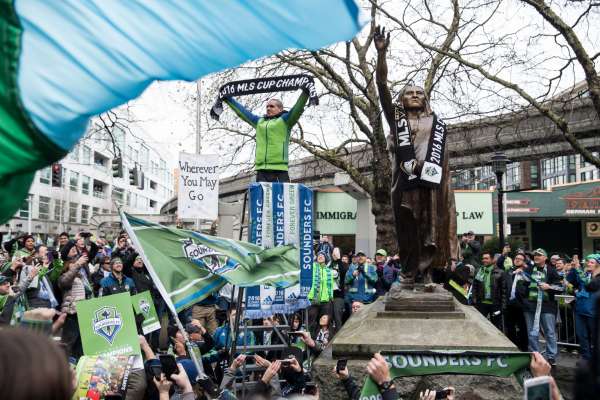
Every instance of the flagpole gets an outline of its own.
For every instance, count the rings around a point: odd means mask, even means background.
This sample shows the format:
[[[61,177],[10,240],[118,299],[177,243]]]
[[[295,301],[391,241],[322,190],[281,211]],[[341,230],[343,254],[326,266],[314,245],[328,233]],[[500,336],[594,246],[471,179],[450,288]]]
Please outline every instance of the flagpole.
[[[135,233],[121,207],[119,205],[118,209],[123,227],[128,234],[135,248],[136,248],[153,280],[156,287],[163,298],[176,323],[177,326],[185,340],[185,344],[191,359],[196,367],[200,379],[210,379],[204,372],[202,361],[198,359],[187,333],[177,314],[176,309],[169,296],[164,286],[156,274],[149,260],[144,253]]]
[[[231,350],[229,356],[229,362],[231,365],[236,350],[239,331],[239,321],[241,312],[243,296],[244,296],[244,288],[240,286],[238,293],[236,308],[236,314],[234,332],[234,338],[232,341]],[[242,241],[243,231],[243,227],[245,220],[245,215],[247,204],[248,190],[246,190],[244,196],[240,226],[238,240]],[[235,292],[235,284],[232,289],[232,300]],[[244,337],[244,341],[246,340]]]

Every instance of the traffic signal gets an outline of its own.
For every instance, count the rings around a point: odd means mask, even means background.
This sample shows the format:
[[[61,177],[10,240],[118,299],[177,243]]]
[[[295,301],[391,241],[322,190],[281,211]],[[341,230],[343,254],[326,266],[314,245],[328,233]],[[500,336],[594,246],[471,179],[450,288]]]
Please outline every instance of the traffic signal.
[[[112,161],[112,167],[111,165],[112,170],[112,174],[113,178],[122,178],[123,176],[123,162],[121,157],[114,157]]]
[[[129,169],[129,184],[132,186],[137,186],[138,180],[137,167],[132,168],[134,169]]]
[[[51,169],[51,177],[52,187],[61,187],[62,185],[62,165],[59,163],[53,163]]]

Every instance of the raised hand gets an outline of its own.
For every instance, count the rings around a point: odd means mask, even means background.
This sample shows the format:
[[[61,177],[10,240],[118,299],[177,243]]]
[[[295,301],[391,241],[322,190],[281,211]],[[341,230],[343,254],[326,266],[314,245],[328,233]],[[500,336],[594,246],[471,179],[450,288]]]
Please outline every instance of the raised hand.
[[[375,32],[373,41],[376,48],[378,52],[385,52],[389,46],[390,40],[390,33],[388,32],[386,36],[385,27],[378,26],[375,28]]]

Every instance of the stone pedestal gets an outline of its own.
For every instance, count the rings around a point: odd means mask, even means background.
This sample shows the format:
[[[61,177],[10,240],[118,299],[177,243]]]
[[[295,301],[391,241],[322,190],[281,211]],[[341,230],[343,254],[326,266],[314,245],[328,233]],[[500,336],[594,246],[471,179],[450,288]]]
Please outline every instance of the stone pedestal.
[[[510,352],[519,351],[512,343],[473,307],[462,305],[448,292],[438,286],[430,293],[423,292],[423,286],[415,285],[415,291],[393,290],[388,295],[365,307],[351,317],[332,341],[330,345],[313,364],[323,399],[348,399],[344,389],[332,371],[338,359],[349,359],[348,366],[351,374],[362,387],[365,376],[365,366],[374,353],[380,351],[431,350],[446,350]],[[454,386],[457,390],[457,399],[470,390],[475,392],[485,399],[522,399],[522,390],[514,377],[500,378],[485,376],[445,375],[425,376],[401,378],[396,379],[396,386],[403,399],[418,399],[418,392],[427,388],[440,389],[447,386]]]

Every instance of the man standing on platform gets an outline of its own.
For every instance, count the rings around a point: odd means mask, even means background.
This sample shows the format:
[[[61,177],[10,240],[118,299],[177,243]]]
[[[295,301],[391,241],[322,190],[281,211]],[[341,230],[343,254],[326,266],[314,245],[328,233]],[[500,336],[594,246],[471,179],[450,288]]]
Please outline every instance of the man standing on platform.
[[[256,131],[255,169],[257,173],[256,182],[289,182],[288,168],[289,142],[292,127],[297,123],[309,98],[309,94],[304,90],[290,111],[285,111],[282,102],[277,99],[271,99],[267,102],[266,115],[260,117],[249,111],[232,97],[223,100],[237,114],[239,118],[251,125]]]

